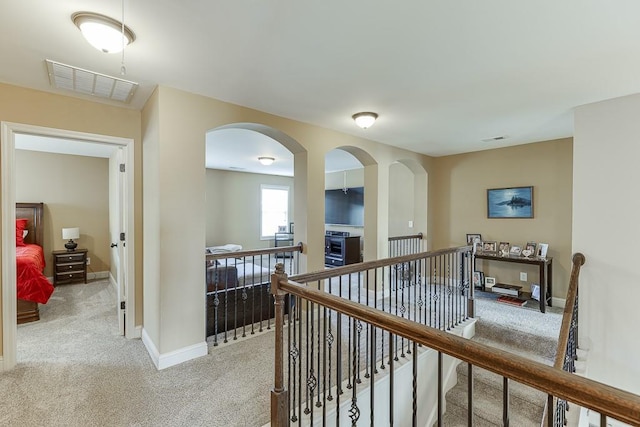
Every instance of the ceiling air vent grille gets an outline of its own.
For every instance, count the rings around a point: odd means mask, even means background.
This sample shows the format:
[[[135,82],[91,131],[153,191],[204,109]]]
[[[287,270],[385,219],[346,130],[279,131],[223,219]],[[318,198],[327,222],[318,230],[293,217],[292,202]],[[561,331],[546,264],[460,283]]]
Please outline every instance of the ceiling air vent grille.
[[[491,142],[501,141],[507,139],[507,136],[503,135],[502,136],[498,136],[482,139],[481,141],[486,143]]]
[[[127,103],[131,100],[138,85],[137,83],[90,71],[57,62],[46,59],[46,62],[50,83],[55,88],[67,90],[121,102]]]

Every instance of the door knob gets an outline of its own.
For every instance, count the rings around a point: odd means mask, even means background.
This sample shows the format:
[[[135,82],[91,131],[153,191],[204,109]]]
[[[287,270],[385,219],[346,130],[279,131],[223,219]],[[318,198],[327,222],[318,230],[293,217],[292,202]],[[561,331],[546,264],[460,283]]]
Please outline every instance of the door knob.
[[[111,243],[110,247],[113,248],[118,246],[118,244],[116,243]]]

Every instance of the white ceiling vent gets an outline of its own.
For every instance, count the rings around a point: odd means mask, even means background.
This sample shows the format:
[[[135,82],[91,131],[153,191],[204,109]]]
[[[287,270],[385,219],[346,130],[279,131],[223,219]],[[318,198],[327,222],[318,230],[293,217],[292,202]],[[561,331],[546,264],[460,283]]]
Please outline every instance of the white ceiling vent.
[[[494,142],[503,140],[507,139],[507,136],[505,135],[501,135],[503,136],[498,136],[487,138],[480,140],[483,142]]]
[[[53,61],[47,59],[46,61],[50,83],[54,87],[121,102],[128,103],[131,99],[139,83],[137,83],[90,71],[64,64]]]

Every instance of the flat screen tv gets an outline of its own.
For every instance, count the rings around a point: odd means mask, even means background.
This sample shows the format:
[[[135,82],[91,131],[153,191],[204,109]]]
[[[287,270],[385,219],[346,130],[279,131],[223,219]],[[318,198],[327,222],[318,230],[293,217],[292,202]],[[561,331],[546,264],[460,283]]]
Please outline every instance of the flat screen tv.
[[[353,188],[348,188],[346,192],[342,189],[325,190],[325,224],[359,226],[364,226],[364,187],[355,187]]]

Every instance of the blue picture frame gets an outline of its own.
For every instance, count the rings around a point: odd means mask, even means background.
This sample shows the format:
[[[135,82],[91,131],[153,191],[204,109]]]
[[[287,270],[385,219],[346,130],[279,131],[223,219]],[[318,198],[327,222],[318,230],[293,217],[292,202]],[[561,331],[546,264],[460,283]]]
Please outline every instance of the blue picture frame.
[[[516,187],[489,189],[487,191],[487,214],[488,218],[534,218],[533,186],[527,187]]]

